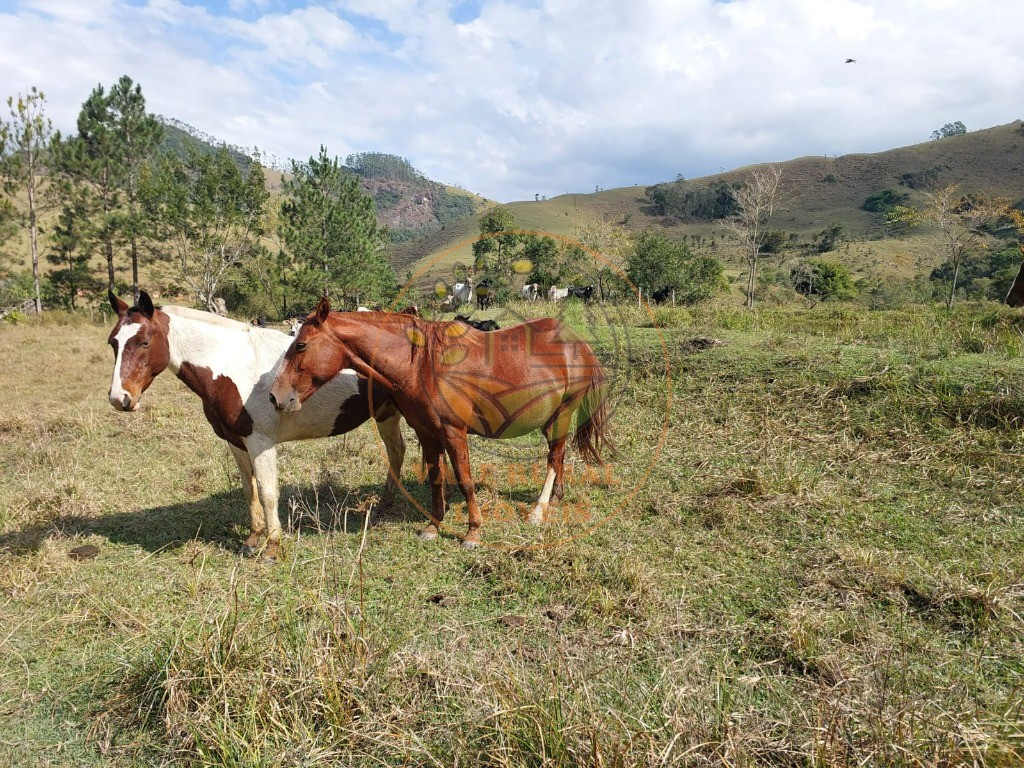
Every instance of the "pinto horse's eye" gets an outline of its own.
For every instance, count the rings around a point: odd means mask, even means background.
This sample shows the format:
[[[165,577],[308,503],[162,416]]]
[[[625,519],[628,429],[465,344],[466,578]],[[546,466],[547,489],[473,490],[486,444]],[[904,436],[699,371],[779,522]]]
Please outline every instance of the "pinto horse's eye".
[[[296,342],[295,347],[295,352],[304,352],[307,347],[307,342]]]

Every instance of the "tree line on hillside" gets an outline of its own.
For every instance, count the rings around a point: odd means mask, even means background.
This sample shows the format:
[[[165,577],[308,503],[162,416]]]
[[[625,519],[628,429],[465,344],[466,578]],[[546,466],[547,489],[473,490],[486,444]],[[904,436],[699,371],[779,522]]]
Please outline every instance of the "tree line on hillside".
[[[284,314],[328,294],[337,305],[384,302],[397,293],[398,280],[387,259],[388,232],[378,226],[372,200],[359,189],[359,180],[321,146],[319,156],[293,165],[279,204],[272,204],[261,164],[224,145],[212,151],[195,142],[164,144],[165,123],[147,111],[141,87],[125,75],[108,89],[98,84],[82,104],[74,135],[62,136],[46,115],[45,94],[34,87],[7,100],[9,116],[0,121],[0,243],[27,240],[30,268],[27,272],[0,265],[0,306],[29,295],[37,313],[45,303],[74,309],[79,297],[129,289],[138,297],[140,266],[170,294],[189,292],[197,303],[213,310],[222,295],[254,313]],[[40,268],[44,258],[54,267],[46,279]]]

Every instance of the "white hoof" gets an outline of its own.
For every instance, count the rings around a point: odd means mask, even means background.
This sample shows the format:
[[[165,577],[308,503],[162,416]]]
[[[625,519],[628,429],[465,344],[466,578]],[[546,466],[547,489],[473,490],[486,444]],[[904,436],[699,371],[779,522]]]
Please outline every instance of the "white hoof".
[[[542,524],[546,510],[546,505],[542,505],[538,504],[530,513],[527,518],[527,522],[533,525],[538,525]]]

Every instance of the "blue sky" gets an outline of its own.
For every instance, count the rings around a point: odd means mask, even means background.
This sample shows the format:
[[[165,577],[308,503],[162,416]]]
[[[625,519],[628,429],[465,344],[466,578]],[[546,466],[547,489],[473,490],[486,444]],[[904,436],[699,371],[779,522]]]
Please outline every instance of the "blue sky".
[[[300,160],[316,154],[321,144],[339,158],[358,151],[384,151],[406,157],[428,176],[503,201],[675,179],[677,173],[692,178],[743,165],[814,155],[877,151],[927,140],[933,130],[960,119],[971,131],[1024,118],[1024,4],[995,0],[673,0],[338,0],[306,3],[265,0],[0,0],[0,98],[37,86],[47,95],[47,112],[64,132],[73,131],[78,110],[92,88],[127,74],[142,86],[150,111],[177,118],[230,143]]]

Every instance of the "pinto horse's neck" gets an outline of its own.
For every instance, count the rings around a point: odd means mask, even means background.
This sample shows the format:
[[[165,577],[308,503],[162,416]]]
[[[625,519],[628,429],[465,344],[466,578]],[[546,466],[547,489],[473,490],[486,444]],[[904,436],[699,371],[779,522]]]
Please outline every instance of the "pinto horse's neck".
[[[169,353],[168,368],[181,379],[183,366],[208,369],[212,377],[227,375],[240,387],[250,389],[283,353],[290,339],[286,334],[268,329],[253,328],[247,324],[182,307],[168,306],[157,312],[164,314],[167,329]]]

